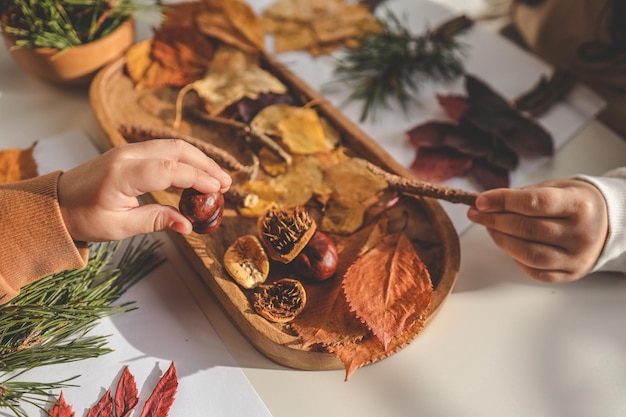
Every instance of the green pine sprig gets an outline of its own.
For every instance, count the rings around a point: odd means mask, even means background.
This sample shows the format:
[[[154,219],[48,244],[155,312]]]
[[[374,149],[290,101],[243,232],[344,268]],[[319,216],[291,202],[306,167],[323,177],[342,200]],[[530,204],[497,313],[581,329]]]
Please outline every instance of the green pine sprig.
[[[29,403],[43,409],[49,402],[50,390],[66,386],[68,380],[53,382],[30,382],[16,381],[16,376],[21,376],[29,370],[42,366],[72,362],[101,356],[112,351],[106,345],[108,336],[92,336],[88,334],[103,317],[121,314],[138,308],[131,302],[115,304],[128,288],[164,262],[158,253],[159,241],[148,242],[146,236],[138,241],[131,239],[125,242],[114,242],[91,245],[89,261],[84,268],[65,271],[51,275],[24,287],[19,295],[7,304],[0,306],[0,406],[9,409],[18,417],[26,416],[19,405]]]
[[[41,48],[52,48],[63,50],[97,40],[109,34],[140,10],[151,10],[159,5],[147,4],[132,0],[119,0],[115,2],[108,0],[43,0],[39,1],[25,0],[0,0],[0,31],[16,38],[16,47]]]
[[[323,89],[329,91],[340,85],[349,87],[350,93],[346,102],[358,101],[363,103],[360,119],[362,121],[374,116],[379,109],[388,108],[392,100],[397,101],[404,109],[413,99],[424,81],[449,81],[461,75],[464,71],[463,60],[463,47],[454,37],[472,25],[472,21],[464,16],[456,17],[433,30],[429,30],[419,35],[414,35],[399,18],[391,12],[387,12],[387,19],[379,19],[381,30],[367,35],[358,41],[356,46],[344,47],[342,55],[335,60],[334,80]]]

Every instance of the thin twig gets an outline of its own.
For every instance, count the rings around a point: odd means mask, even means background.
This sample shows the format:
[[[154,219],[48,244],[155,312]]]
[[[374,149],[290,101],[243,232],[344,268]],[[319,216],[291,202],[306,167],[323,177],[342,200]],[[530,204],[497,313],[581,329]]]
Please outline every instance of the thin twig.
[[[367,166],[370,171],[386,180],[389,187],[394,190],[403,193],[434,198],[444,200],[453,203],[470,205],[474,205],[477,193],[470,192],[463,190],[441,185],[428,182],[399,176],[386,171],[372,163],[368,163]]]
[[[224,195],[225,199],[239,207],[248,208],[253,208],[257,205],[259,201],[259,197],[257,194],[245,191],[240,187],[234,184]]]
[[[213,145],[195,137],[181,134],[173,130],[162,128],[157,129],[152,127],[137,125],[126,125],[122,124],[118,129],[127,141],[132,142],[140,142],[153,139],[164,139],[168,138],[175,139],[181,139],[195,146],[212,158],[221,166],[229,170],[243,173],[250,178],[254,178],[258,170],[258,162],[255,157],[253,165],[243,165],[231,154],[222,148]]]
[[[203,121],[229,127],[239,130],[244,135],[253,139],[256,139],[261,145],[265,147],[277,156],[285,161],[289,166],[292,162],[292,156],[286,151],[274,140],[269,136],[260,130],[248,124],[234,120],[211,116],[205,113],[195,109],[191,109],[191,114]]]

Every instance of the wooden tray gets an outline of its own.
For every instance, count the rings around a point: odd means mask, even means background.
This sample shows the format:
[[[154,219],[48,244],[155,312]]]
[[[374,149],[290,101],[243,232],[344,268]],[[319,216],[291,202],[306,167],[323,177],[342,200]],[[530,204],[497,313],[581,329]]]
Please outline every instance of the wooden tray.
[[[297,338],[282,325],[270,323],[251,310],[248,299],[241,288],[228,276],[221,263],[225,250],[238,236],[255,232],[256,220],[242,218],[233,210],[226,210],[222,224],[216,233],[208,235],[193,234],[185,236],[172,233],[173,240],[219,301],[227,314],[240,331],[258,350],[277,363],[290,367],[309,370],[343,369],[344,365],[334,354],[301,348]],[[171,128],[175,117],[175,102],[178,90],[174,89],[135,90],[131,81],[124,73],[124,62],[122,58],[99,71],[90,88],[91,105],[103,134],[103,140],[111,146],[118,146],[127,142],[118,130],[121,124]],[[429,269],[435,292],[426,324],[430,323],[451,291],[456,280],[460,261],[458,236],[450,220],[436,199],[414,197],[408,209],[415,224],[412,241],[429,242],[423,246],[416,246],[416,250]],[[271,57],[265,56],[261,65],[270,71],[304,102],[315,101],[320,114],[328,119],[340,133],[344,144],[357,156],[367,159],[392,172],[407,176],[412,175],[390,157],[387,153],[318,93]],[[231,135],[187,116],[179,129],[180,134],[192,135],[226,149],[243,162],[247,158],[240,142]],[[177,207],[180,194],[178,189],[150,194],[156,202]]]

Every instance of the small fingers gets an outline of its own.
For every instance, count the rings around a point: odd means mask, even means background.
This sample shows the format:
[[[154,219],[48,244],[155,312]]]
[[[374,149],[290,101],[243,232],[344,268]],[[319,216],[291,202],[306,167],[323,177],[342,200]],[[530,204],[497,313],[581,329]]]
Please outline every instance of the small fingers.
[[[576,212],[576,205],[572,203],[573,199],[571,198],[569,189],[554,187],[533,187],[522,189],[496,189],[487,191],[479,195],[476,200],[475,207],[479,210],[485,212],[510,212],[532,217],[566,217]]]
[[[533,278],[546,282],[565,282],[577,279],[589,272],[593,265],[593,260],[583,254],[572,253],[560,246],[534,241],[530,241],[488,228],[488,232],[495,243],[502,249],[509,254],[523,271]]]
[[[469,219],[490,229],[509,235],[515,236],[521,239],[555,245],[559,245],[570,232],[566,222],[561,219],[530,217],[508,212],[481,212],[472,207],[469,209],[467,214]]]
[[[159,184],[158,189],[162,189],[164,183],[170,182],[171,186],[182,188],[193,187],[203,192],[227,191],[232,182],[230,175],[225,171],[213,160],[196,147],[182,140],[176,139],[158,139],[144,142],[129,144],[123,147],[113,148],[120,153],[119,158],[123,160],[134,160],[146,165],[145,172],[133,172],[140,178],[143,183],[151,184]],[[155,165],[154,161],[161,161],[162,166]],[[162,177],[166,177],[164,182],[160,182]],[[149,189],[155,186],[150,184]],[[157,190],[153,189],[144,192]]]
[[[156,204],[149,204],[140,206],[128,211],[122,228],[123,232],[126,236],[131,236],[156,232],[170,230],[183,234],[189,234],[192,230],[192,225],[190,221],[182,215],[179,211],[172,207]]]

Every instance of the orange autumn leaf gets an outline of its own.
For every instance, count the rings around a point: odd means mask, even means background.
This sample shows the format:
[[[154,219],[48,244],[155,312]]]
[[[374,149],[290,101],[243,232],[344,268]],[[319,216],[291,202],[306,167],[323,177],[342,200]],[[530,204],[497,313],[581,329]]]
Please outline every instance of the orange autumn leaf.
[[[382,237],[374,247],[358,258],[345,274],[343,284],[348,302],[361,320],[365,322],[375,336],[382,342],[384,350],[388,348],[393,339],[402,333],[410,323],[407,322],[411,316],[422,315],[418,308],[424,306],[424,300],[432,299],[433,289],[428,271],[409,240],[403,233],[394,233]]]
[[[344,364],[346,371],[345,378],[346,382],[356,370],[361,367],[381,360],[392,355],[400,350],[413,340],[423,327],[425,322],[425,317],[428,307],[425,307],[423,315],[414,317],[409,320],[409,324],[404,332],[391,341],[390,345],[385,349],[379,339],[375,336],[371,334],[361,340],[346,344],[328,346],[327,349],[341,360]],[[431,300],[423,300],[424,302],[429,304]]]
[[[309,299],[315,299],[317,303],[311,304],[290,324],[302,339],[304,347],[319,344],[326,346],[351,343],[364,338],[370,333],[369,329],[363,324],[349,308],[342,287],[342,277],[357,257],[363,242],[371,232],[372,227],[367,227],[350,236],[332,236],[338,251],[339,263],[334,277],[324,283],[305,286]]]
[[[165,27],[175,26],[178,27],[182,26],[185,27],[193,27],[196,16],[203,11],[214,11],[217,9],[208,1],[184,1],[186,2],[181,2],[165,5],[163,9],[163,19],[160,26]]]
[[[197,73],[198,78],[204,75],[211,60],[215,52],[215,48],[212,42],[192,27],[173,26],[158,28],[154,32],[152,51],[152,56],[164,66],[180,70],[186,72]]]
[[[38,175],[38,171],[37,164],[33,155],[35,147],[35,143],[26,149],[13,148],[0,150],[0,183],[8,183],[27,179],[35,177]]]

